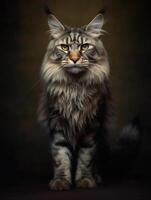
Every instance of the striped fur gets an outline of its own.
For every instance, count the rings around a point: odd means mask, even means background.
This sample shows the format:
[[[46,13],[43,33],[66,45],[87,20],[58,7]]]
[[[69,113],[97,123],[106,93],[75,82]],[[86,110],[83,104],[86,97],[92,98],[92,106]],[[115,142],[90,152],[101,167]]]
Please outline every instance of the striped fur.
[[[39,119],[44,126],[50,131],[51,141],[51,152],[54,169],[54,176],[49,185],[52,190],[65,190],[69,189],[72,183],[72,176],[71,172],[72,165],[71,160],[76,159],[74,155],[77,151],[77,164],[75,176],[76,187],[86,187],[90,188],[96,186],[95,180],[93,176],[93,157],[95,156],[97,143],[96,139],[98,126],[99,127],[103,125],[103,121],[100,120],[99,113],[102,113],[103,119],[106,114],[104,107],[99,107],[106,104],[106,98],[108,96],[107,82],[109,75],[109,66],[107,54],[102,42],[99,37],[102,33],[102,16],[98,16],[86,26],[81,28],[73,28],[62,25],[56,18],[56,17],[50,14],[49,17],[48,22],[50,29],[50,40],[44,59],[41,70],[41,76],[43,80],[44,86],[43,94],[41,100],[39,110]]]
[[[50,40],[43,62],[41,70],[41,75],[44,86],[39,108],[39,120],[47,129],[50,134],[50,143],[54,172],[54,176],[49,185],[52,190],[69,190],[73,180],[75,183],[76,187],[85,188],[91,188],[96,186],[96,164],[95,159],[100,145],[103,141],[101,136],[108,135],[112,126],[112,107],[110,91],[108,84],[110,70],[107,53],[100,38],[102,34],[103,19],[102,15],[98,15],[86,26],[79,28],[74,28],[65,26],[59,22],[54,15],[49,14],[48,18],[48,22],[50,30]],[[76,168],[74,177],[72,171],[73,166],[72,160]]]

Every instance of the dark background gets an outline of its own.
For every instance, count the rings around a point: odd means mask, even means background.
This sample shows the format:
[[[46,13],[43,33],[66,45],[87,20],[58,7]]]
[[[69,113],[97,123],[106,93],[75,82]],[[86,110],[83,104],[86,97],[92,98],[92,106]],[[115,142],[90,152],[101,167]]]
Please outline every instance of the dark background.
[[[45,180],[47,181],[50,175],[49,168],[49,161],[48,144],[49,146],[48,136],[42,132],[37,123],[37,106],[40,93],[39,74],[41,64],[46,48],[48,42],[47,25],[47,18],[43,10],[43,5],[46,1],[53,13],[64,23],[70,25],[83,25],[88,23],[104,5],[108,7],[108,12],[106,16],[106,23],[104,27],[108,33],[102,39],[109,54],[111,69],[111,83],[114,102],[115,102],[119,126],[122,126],[135,115],[139,113],[142,123],[143,131],[142,144],[139,156],[136,161],[133,173],[142,179],[146,180],[151,178],[151,165],[150,161],[151,155],[151,119],[150,115],[151,109],[151,64],[150,45],[151,41],[150,34],[150,21],[148,5],[145,1],[115,0],[116,1],[90,0],[51,0],[47,1],[34,0],[10,1],[0,1],[0,40],[1,38],[0,49],[0,122],[1,126],[0,131],[0,179],[2,184],[14,184],[19,181],[26,179]]]

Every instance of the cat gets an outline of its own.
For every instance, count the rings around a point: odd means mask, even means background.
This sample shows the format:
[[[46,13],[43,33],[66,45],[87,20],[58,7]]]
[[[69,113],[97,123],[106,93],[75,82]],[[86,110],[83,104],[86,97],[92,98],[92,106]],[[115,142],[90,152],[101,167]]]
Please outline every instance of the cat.
[[[101,182],[101,177],[98,176],[97,163],[98,151],[101,147],[105,138],[113,134],[112,128],[113,130],[114,113],[112,103],[112,99],[109,85],[110,71],[110,67],[107,53],[100,38],[104,32],[102,28],[104,23],[104,18],[101,13],[97,14],[95,18],[87,25],[82,27],[71,27],[64,25],[50,12],[48,12],[48,20],[50,40],[48,46],[41,68],[41,77],[43,81],[43,91],[40,102],[39,109],[39,120],[41,124],[47,128],[50,136],[50,145],[53,169],[54,173],[49,185],[51,190],[69,190],[74,183],[76,188],[93,188],[97,186],[97,182]],[[135,123],[132,123],[125,127],[122,132],[120,138],[125,137],[133,137],[132,140],[136,143],[139,133],[138,129]]]

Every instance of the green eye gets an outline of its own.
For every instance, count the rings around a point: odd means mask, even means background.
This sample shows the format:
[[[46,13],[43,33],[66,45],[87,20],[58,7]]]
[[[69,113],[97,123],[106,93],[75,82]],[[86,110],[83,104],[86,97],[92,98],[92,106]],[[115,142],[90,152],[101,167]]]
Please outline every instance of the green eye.
[[[89,44],[87,43],[81,45],[81,50],[84,51],[88,49],[89,48]]]
[[[62,50],[67,51],[69,50],[69,46],[65,44],[61,44],[61,46]]]

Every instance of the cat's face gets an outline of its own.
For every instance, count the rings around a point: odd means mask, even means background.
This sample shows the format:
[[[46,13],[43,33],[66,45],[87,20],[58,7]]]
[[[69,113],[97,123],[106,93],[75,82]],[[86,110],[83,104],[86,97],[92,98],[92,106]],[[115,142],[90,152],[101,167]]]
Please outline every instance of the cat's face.
[[[72,74],[80,74],[88,71],[91,66],[91,64],[97,63],[102,57],[104,55],[104,51],[103,47],[101,43],[97,44],[95,40],[87,35],[83,30],[83,32],[77,29],[70,29],[68,33],[64,33],[66,34],[55,41],[54,48],[50,57],[54,62],[58,62],[67,73]]]
[[[50,28],[50,32],[51,38],[48,48],[43,68],[44,71],[47,71],[47,76],[56,80],[58,79],[63,80],[67,79],[67,77],[72,76],[72,78],[77,77],[91,78],[95,79],[95,76],[101,76],[104,74],[109,72],[109,66],[108,66],[106,53],[102,43],[100,37],[102,33],[103,19],[102,15],[97,15],[87,26],[80,28],[75,28],[67,27],[63,25],[57,20],[55,16],[50,14],[48,19],[48,23]]]

